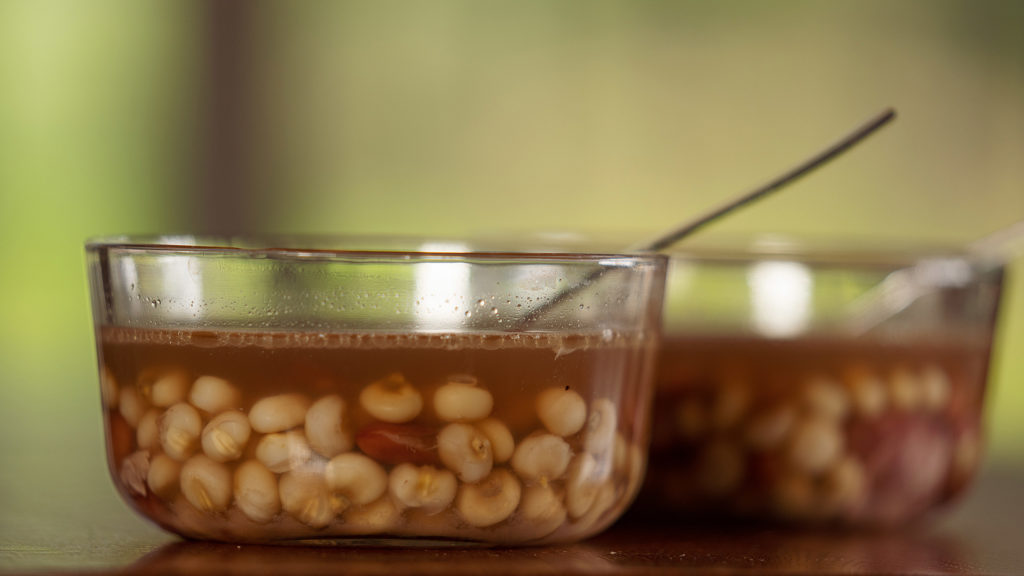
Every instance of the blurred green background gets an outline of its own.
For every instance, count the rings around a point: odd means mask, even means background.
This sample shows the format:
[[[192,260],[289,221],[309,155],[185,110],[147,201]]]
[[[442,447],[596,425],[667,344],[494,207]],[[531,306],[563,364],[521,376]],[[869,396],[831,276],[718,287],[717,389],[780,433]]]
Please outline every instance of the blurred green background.
[[[0,488],[5,522],[29,522],[34,499],[45,498],[47,481],[86,500],[105,485],[94,356],[82,245],[89,236],[127,232],[224,231],[450,234],[532,229],[661,230],[775,174],[888,105],[899,110],[898,122],[841,160],[775,197],[719,223],[709,234],[781,233],[807,239],[876,239],[960,245],[1024,218],[1024,4],[1011,1],[606,2],[183,2],[8,0],[0,3],[0,296]],[[1017,259],[1005,299],[993,372],[990,419],[992,461],[1021,460],[1024,451],[1024,260]],[[26,487],[25,470],[47,479]]]

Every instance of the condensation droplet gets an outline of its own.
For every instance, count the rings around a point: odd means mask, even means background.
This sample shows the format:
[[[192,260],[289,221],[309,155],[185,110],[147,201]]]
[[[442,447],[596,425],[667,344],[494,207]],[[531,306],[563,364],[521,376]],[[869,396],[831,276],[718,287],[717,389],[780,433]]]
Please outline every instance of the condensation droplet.
[[[465,312],[465,316],[468,318],[472,316],[472,312],[468,310]]]

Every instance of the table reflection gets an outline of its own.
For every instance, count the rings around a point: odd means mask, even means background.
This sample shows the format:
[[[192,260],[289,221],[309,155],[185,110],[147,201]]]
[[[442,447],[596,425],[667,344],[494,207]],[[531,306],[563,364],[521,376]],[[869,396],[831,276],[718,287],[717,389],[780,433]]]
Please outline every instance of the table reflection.
[[[129,572],[218,573],[281,573],[302,574],[342,568],[346,574],[476,574],[488,572],[582,574],[659,572],[667,568],[692,572],[723,571],[800,574],[848,573],[861,574],[892,573],[960,573],[970,571],[971,564],[962,544],[952,537],[916,530],[870,532],[806,531],[722,526],[700,527],[657,524],[630,518],[587,542],[564,546],[521,548],[465,548],[449,546],[402,547],[331,545],[241,545],[186,541],[167,544],[133,564]]]

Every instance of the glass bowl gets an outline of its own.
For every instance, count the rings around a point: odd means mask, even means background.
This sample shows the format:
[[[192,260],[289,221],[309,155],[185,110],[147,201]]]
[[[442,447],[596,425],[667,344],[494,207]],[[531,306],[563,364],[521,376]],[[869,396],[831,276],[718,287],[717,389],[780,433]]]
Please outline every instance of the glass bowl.
[[[919,249],[808,249],[779,241],[741,249],[709,248],[672,254],[666,297],[663,344],[659,355],[652,443],[641,508],[678,511],[688,518],[751,519],[790,524],[897,525],[919,517],[959,495],[976,471],[982,450],[982,408],[1004,266],[951,251]]]
[[[237,542],[332,540],[406,545],[479,543],[509,545],[576,541],[599,532],[617,518],[637,493],[645,467],[653,373],[667,260],[664,256],[617,254],[478,252],[463,244],[392,239],[155,237],[102,239],[86,244],[110,471],[118,491],[133,508],[162,527],[186,537]]]

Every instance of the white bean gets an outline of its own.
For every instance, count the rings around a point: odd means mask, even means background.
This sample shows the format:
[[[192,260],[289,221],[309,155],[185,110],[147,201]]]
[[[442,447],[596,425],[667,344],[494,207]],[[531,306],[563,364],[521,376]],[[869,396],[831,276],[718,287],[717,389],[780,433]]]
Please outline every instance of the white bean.
[[[604,478],[600,478],[598,472],[598,464],[593,455],[588,453],[584,453],[575,457],[569,466],[566,478],[566,491],[565,506],[570,517],[574,519],[581,517],[590,509],[594,502]]]
[[[165,408],[184,401],[188,391],[190,382],[188,374],[182,370],[172,370],[160,374],[150,386],[149,390],[150,400],[153,405]]]
[[[101,396],[105,409],[110,410],[114,410],[118,408],[119,400],[119,386],[116,378],[111,370],[106,366],[102,366],[100,373],[100,378]]]
[[[538,484],[526,487],[523,491],[516,515],[526,529],[528,535],[523,535],[528,539],[541,538],[550,534],[560,527],[566,520],[567,513],[558,494],[547,484]]]
[[[473,425],[488,438],[491,446],[494,463],[504,463],[510,459],[515,449],[515,442],[512,434],[508,427],[500,420],[496,418],[488,418]]]
[[[585,532],[586,535],[592,534],[594,529],[600,527],[599,523],[601,522],[605,525],[612,521],[604,515],[621,499],[617,495],[615,484],[611,482],[606,482],[601,484],[593,503],[590,507],[586,514],[574,521],[574,525],[581,531],[588,530],[592,532]]]
[[[155,455],[151,460],[147,476],[147,485],[152,492],[163,500],[169,501],[175,496],[178,490],[180,473],[182,466],[181,462],[161,453]]]
[[[231,501],[232,483],[230,471],[226,466],[213,460],[202,454],[198,454],[187,461],[182,465],[180,480],[182,494],[191,505],[202,512],[220,512],[227,509]]]
[[[345,414],[346,406],[344,401],[340,396],[330,395],[319,399],[310,407],[306,415],[305,424],[306,437],[313,450],[327,458],[332,457],[352,449],[353,441],[351,434],[347,429],[348,424]]]
[[[732,493],[737,489],[742,481],[745,470],[745,464],[743,454],[731,441],[723,438],[713,440],[702,447],[697,459],[696,479],[697,484],[704,494],[714,497],[722,497]]]
[[[615,404],[610,399],[602,398],[593,402],[587,420],[584,441],[584,450],[594,454],[600,454],[612,451],[614,447],[614,436],[617,430],[617,412]]]
[[[289,393],[263,398],[255,403],[249,411],[249,418],[253,430],[265,434],[286,431],[303,424],[310,403],[307,397],[301,394]]]
[[[721,431],[730,429],[741,422],[751,403],[751,392],[745,381],[734,376],[726,376],[718,388],[711,406],[709,423],[713,429]]]
[[[445,384],[437,389],[434,395],[434,408],[436,413],[441,420],[449,422],[472,422],[486,418],[490,414],[493,407],[493,397],[489,391],[476,385],[475,379],[456,379]]]
[[[362,453],[348,452],[334,457],[327,464],[325,470],[327,486],[335,498],[343,498],[351,505],[358,506],[368,504],[376,500],[386,492],[388,485],[388,475],[382,466],[372,459]]]
[[[645,450],[635,443],[629,443],[625,467],[628,472],[625,475],[627,482],[625,492],[632,497],[640,487],[643,480],[646,466],[647,454]],[[621,473],[622,468],[616,468]]]
[[[553,434],[545,433],[536,433],[522,440],[517,447],[511,460],[512,467],[524,480],[541,482],[557,480],[564,474],[569,465],[572,454],[569,444],[562,438]],[[610,442],[614,442],[614,432]]]
[[[447,508],[455,498],[458,484],[454,474],[448,470],[435,468],[429,465],[418,467],[409,463],[403,463],[395,467],[390,474],[388,481],[389,492],[396,502],[402,507],[420,509],[429,514],[435,514]]]
[[[808,380],[802,390],[802,403],[804,408],[811,413],[835,420],[841,420],[848,414],[850,402],[847,397],[847,393],[839,383],[827,377],[818,375]]]
[[[818,501],[811,478],[804,474],[791,471],[778,477],[772,486],[770,496],[774,512],[784,519],[789,520],[805,520],[814,516],[818,507]]]
[[[136,443],[140,449],[153,449],[160,445],[160,439],[158,421],[160,415],[160,411],[156,409],[149,409],[139,421],[136,436]]]
[[[337,513],[323,476],[304,470],[296,470],[282,475],[279,482],[279,491],[282,508],[288,513],[300,521],[314,528],[321,528],[327,526],[334,518]]]
[[[489,474],[493,464],[493,455],[490,442],[486,436],[472,425],[463,423],[452,423],[443,428],[438,435],[438,454],[442,462],[464,482],[476,482]]]
[[[169,407],[159,419],[159,429],[160,443],[165,453],[176,460],[183,461],[193,454],[198,447],[199,441],[202,430],[202,419],[198,412],[190,404],[180,403]]]
[[[890,400],[893,407],[899,410],[910,411],[918,409],[923,404],[923,392],[920,379],[909,369],[905,367],[900,367],[893,370],[888,381],[888,388]]]
[[[519,503],[522,489],[520,483],[512,473],[502,467],[494,470],[478,483],[461,485],[456,498],[456,508],[462,518],[470,525],[481,528],[491,526],[508,518],[515,510]]]
[[[212,419],[203,430],[201,441],[203,451],[212,459],[219,462],[224,462],[236,460],[241,457],[251,435],[251,429],[249,420],[243,413],[235,411],[229,411],[220,414]]]
[[[842,433],[835,421],[827,418],[811,416],[797,423],[793,431],[786,449],[787,460],[798,469],[809,474],[816,474],[825,470],[833,464],[842,454],[844,442]]]
[[[923,405],[928,409],[934,411],[940,411],[945,409],[951,395],[951,390],[952,386],[949,378],[945,371],[940,367],[934,364],[928,364],[922,372],[922,397]]]
[[[134,386],[121,387],[118,404],[120,413],[127,423],[133,428],[137,428],[141,419],[149,408],[148,404]]]
[[[876,375],[866,368],[860,367],[854,367],[847,370],[846,382],[854,410],[861,416],[869,418],[877,417],[885,411],[888,399],[885,383]]]
[[[536,408],[538,416],[543,424],[551,433],[564,437],[572,435],[580,431],[586,422],[587,412],[586,403],[580,394],[566,386],[549,388],[541,391],[536,400]]]
[[[129,491],[142,496],[147,494],[146,481],[150,464],[150,455],[148,451],[144,450],[140,450],[125,458],[121,466],[119,475],[122,482]]]
[[[950,475],[952,483],[957,487],[962,486],[973,476],[978,466],[981,455],[981,441],[977,432],[973,430],[966,430],[960,434],[954,445],[952,454]]]
[[[210,414],[214,414],[237,409],[241,407],[241,392],[227,380],[219,377],[208,375],[203,375],[196,379],[192,385],[189,400],[194,406]]]
[[[235,502],[241,511],[254,522],[265,523],[273,519],[281,509],[281,504],[276,476],[257,460],[248,460],[238,466],[234,476],[234,482]]]
[[[283,473],[299,467],[311,459],[312,451],[302,432],[294,429],[287,432],[268,434],[260,439],[256,446],[255,453],[256,458],[270,470],[275,473]]]
[[[632,447],[631,443],[627,441],[621,432],[617,432],[615,436],[613,456],[612,459],[612,467],[616,474],[624,474],[628,472],[628,467],[632,465],[631,461],[632,455],[630,454]]]
[[[789,404],[782,404],[769,407],[753,414],[749,419],[743,436],[747,447],[752,451],[763,452],[774,450],[783,443],[796,421],[796,411]]]
[[[847,517],[857,513],[862,507],[866,499],[868,481],[866,473],[860,462],[851,456],[843,458],[832,467],[824,476],[822,483],[823,497],[824,501],[821,505],[829,514]]]
[[[402,517],[400,512],[390,498],[384,497],[363,506],[351,508],[345,512],[345,527],[354,533],[365,534],[380,534],[391,530],[397,526]],[[454,486],[451,491],[454,493]],[[454,484],[454,476],[452,478]]]
[[[676,430],[682,439],[693,441],[698,439],[704,435],[710,426],[707,411],[699,399],[688,397],[679,402],[675,410],[675,417],[674,421]]]
[[[360,403],[364,410],[373,417],[379,420],[392,423],[402,423],[410,421],[416,418],[422,410],[423,403],[422,396],[401,374],[395,373],[365,386],[360,395]]]

